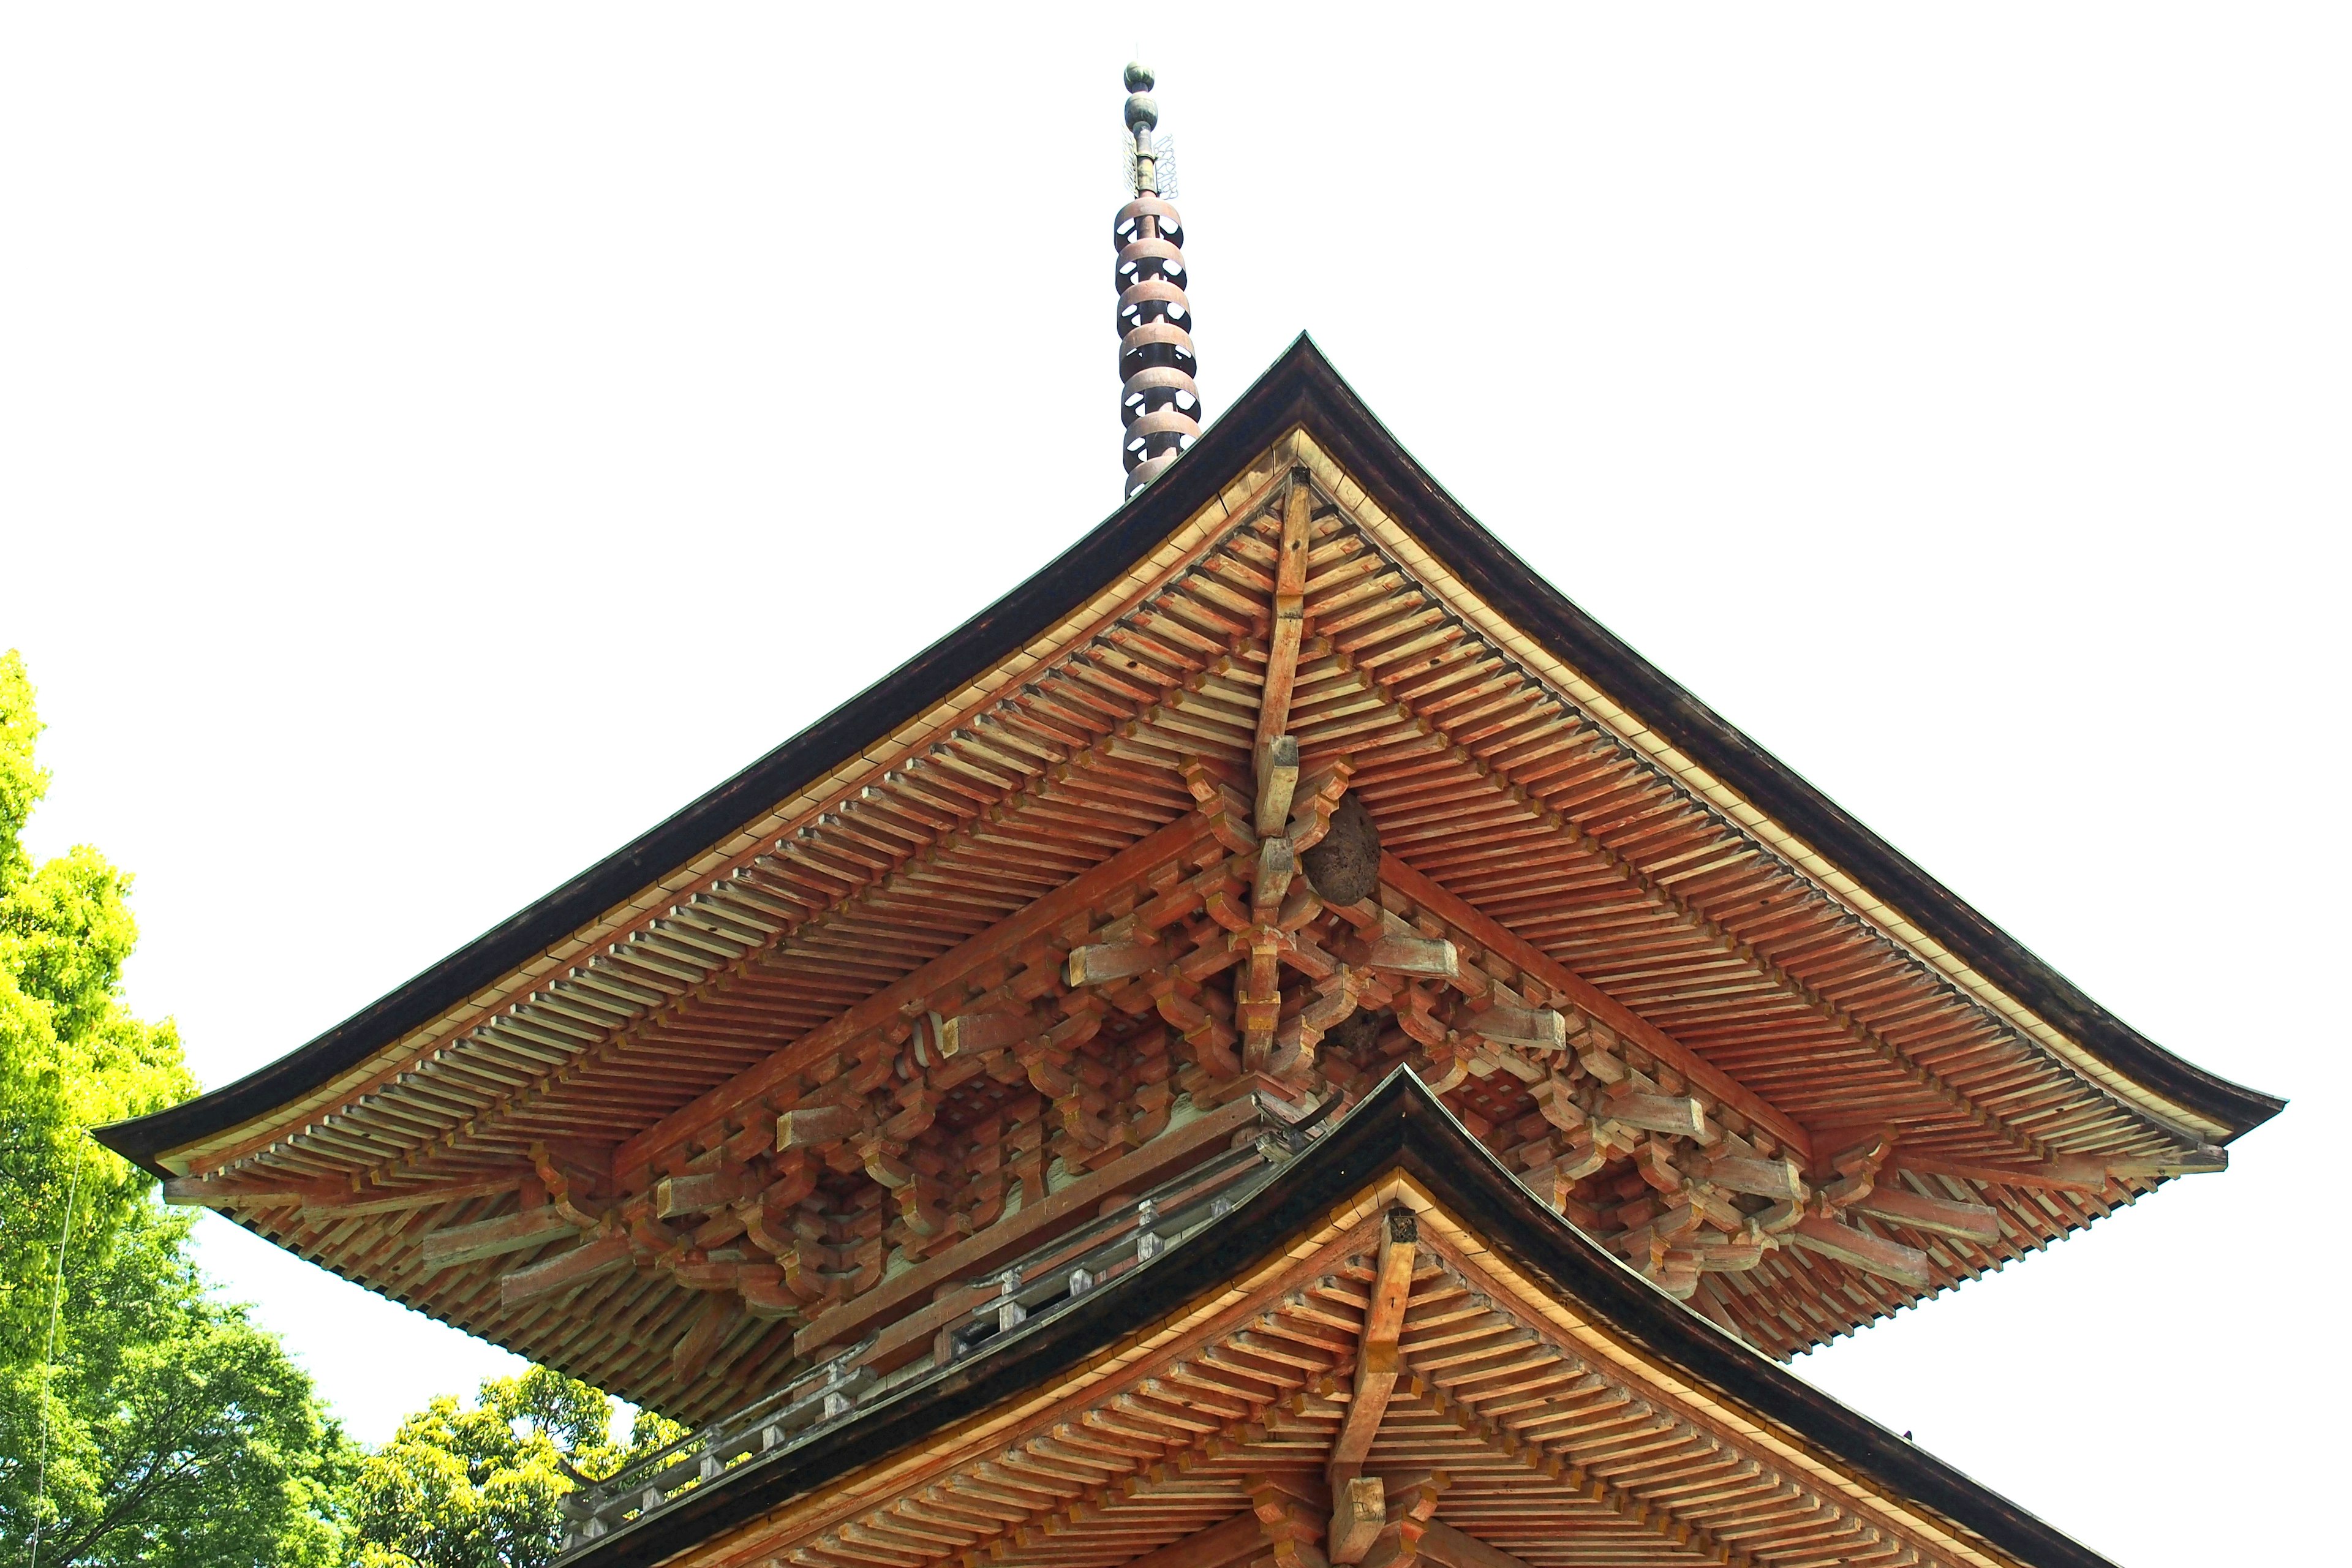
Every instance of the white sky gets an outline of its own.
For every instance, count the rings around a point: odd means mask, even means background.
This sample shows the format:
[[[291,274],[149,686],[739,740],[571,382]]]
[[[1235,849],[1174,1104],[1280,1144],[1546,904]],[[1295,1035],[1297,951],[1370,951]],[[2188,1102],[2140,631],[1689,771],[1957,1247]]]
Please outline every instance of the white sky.
[[[2154,1039],[2296,1103],[2211,1176],[1800,1366],[1804,1374],[2135,1568],[2310,1558],[2346,1462],[2339,1131],[2346,1112],[2341,807],[2348,399],[2347,15],[2338,6],[1620,7],[1503,14],[1192,5],[1148,47],[1181,158],[1205,395],[1221,411],[1302,327],[1472,512],[1644,653]],[[837,31],[799,9],[401,6],[10,6],[0,21],[0,647],[21,646],[40,686],[56,787],[33,828],[41,850],[92,839],[139,876],[135,1005],[179,1017],[196,1070],[216,1086],[303,1042],[803,727],[1041,564],[1115,504],[1114,135],[1138,15],[956,9]],[[503,1359],[206,1219],[205,1261],[292,1342],[362,1437]]]

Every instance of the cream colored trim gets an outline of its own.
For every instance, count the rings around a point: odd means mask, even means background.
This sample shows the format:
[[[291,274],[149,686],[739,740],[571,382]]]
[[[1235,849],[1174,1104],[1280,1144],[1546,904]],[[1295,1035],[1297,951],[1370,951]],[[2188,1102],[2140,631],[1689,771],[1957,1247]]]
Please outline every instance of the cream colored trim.
[[[1571,703],[1808,877],[1852,912],[2080,1073],[2145,1113],[2212,1139],[2229,1131],[2128,1078],[1983,976],[1853,878],[1674,746],[1639,718],[1490,606],[1382,509],[1301,428],[1276,444],[1291,449],[1353,521],[1410,571],[1429,592]]]

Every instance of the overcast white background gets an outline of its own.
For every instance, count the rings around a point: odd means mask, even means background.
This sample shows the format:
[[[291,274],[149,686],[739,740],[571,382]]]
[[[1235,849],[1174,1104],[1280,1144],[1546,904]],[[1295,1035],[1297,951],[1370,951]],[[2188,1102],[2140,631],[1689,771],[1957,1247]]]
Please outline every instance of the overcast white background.
[[[2347,12],[2328,6],[1628,7],[1515,13],[1193,6],[913,12],[849,28],[799,10],[401,5],[373,7],[16,5],[0,13],[0,637],[25,651],[40,690],[56,786],[32,829],[40,851],[90,839],[139,876],[135,1005],[178,1017],[196,1071],[215,1087],[303,1042],[810,722],[1046,561],[1117,502],[1111,218],[1122,66],[1142,26],[1180,157],[1205,397],[1219,411],[1302,329],[1471,511],[1593,614],[2133,1024],[2200,1064],[2294,1100],[2219,1176],[2192,1179],[2045,1255],[1801,1363],[1798,1371],[2125,1563],[2308,1561],[2336,1531],[2344,1437],[2344,531],[2350,523]],[[434,1391],[467,1389],[507,1359],[205,1219],[205,1262],[292,1343],[357,1435],[376,1441]]]

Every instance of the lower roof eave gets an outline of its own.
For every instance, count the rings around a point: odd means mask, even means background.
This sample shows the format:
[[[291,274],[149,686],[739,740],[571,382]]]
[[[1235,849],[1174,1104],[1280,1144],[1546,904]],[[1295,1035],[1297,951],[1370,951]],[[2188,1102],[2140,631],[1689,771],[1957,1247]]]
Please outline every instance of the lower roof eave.
[[[895,1391],[824,1436],[741,1463],[647,1519],[633,1521],[564,1557],[562,1568],[639,1568],[663,1562],[820,1490],[1037,1387],[1165,1318],[1172,1305],[1206,1296],[1324,1222],[1335,1208],[1392,1173],[1409,1177],[1517,1270],[1539,1281],[1587,1318],[1766,1426],[1790,1435],[1864,1486],[1947,1521],[2029,1568],[2115,1568],[2107,1560],[1916,1446],[1853,1411],[1660,1290],[1545,1205],[1478,1142],[1410,1070],[1400,1068],[1255,1195],[1150,1266],[1082,1299],[1032,1329]]]

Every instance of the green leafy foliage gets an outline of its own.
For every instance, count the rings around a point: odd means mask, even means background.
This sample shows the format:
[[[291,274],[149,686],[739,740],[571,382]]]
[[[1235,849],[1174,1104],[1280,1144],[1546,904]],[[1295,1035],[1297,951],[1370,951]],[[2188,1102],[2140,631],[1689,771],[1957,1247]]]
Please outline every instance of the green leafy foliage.
[[[685,1434],[679,1426],[648,1411],[637,1414],[626,1447],[610,1441],[613,1404],[604,1394],[546,1368],[537,1366],[520,1377],[485,1381],[474,1407],[462,1409],[454,1396],[442,1395],[405,1421],[389,1444],[362,1462],[352,1493],[352,1524],[362,1568],[538,1568],[556,1556],[562,1531],[562,1498],[577,1485],[605,1477]]]
[[[188,1220],[156,1205],[151,1179],[89,1140],[89,1125],[163,1108],[194,1090],[173,1025],[140,1022],[121,1001],[121,973],[138,934],[129,904],[131,880],[86,845],[37,866],[23,846],[23,830],[49,781],[34,756],[40,726],[21,658],[0,655],[0,1562],[26,1561],[37,1521],[41,1563],[224,1568],[237,1564],[327,1565],[344,1560],[339,1503],[357,1458],[277,1339],[251,1323],[243,1310],[209,1300],[187,1253]],[[63,1238],[63,1292],[53,1298]],[[50,1356],[52,1300],[60,1305]]]

